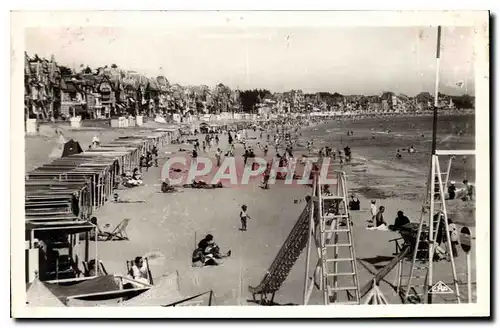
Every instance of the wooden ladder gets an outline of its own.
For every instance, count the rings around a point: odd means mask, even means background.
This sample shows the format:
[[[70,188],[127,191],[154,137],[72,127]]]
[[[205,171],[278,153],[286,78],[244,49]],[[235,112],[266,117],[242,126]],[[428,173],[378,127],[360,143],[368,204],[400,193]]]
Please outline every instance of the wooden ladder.
[[[348,196],[346,182],[346,176],[344,172],[335,172],[337,177],[337,185],[335,194],[325,194],[320,178],[317,185],[319,225],[321,256],[321,270],[323,290],[324,305],[335,304],[360,304],[360,292],[358,276],[356,264],[356,256],[352,231],[352,224],[348,207]],[[341,296],[345,291],[346,297]]]

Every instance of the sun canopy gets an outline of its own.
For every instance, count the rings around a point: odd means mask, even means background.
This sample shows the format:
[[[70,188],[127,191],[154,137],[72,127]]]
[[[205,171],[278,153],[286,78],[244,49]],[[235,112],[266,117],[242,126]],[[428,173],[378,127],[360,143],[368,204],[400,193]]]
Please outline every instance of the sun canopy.
[[[96,226],[88,222],[82,221],[59,221],[45,222],[28,221],[26,224],[26,231],[34,230],[41,233],[44,231],[57,231],[66,233],[71,234],[77,234],[83,232],[88,232],[96,228]]]

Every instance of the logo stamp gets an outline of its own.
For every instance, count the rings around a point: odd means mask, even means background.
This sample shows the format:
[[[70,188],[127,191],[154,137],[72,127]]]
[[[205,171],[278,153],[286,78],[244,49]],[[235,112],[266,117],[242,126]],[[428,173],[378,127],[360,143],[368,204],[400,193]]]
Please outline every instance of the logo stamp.
[[[441,281],[438,281],[429,291],[429,293],[436,294],[453,294],[454,292],[451,288]]]

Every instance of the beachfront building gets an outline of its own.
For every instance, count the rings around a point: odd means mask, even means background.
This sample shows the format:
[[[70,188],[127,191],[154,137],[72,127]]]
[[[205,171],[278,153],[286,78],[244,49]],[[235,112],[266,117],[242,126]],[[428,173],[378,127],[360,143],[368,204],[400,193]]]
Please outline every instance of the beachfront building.
[[[388,112],[389,110],[390,109],[388,100],[384,99],[382,101],[382,111],[384,112]]]
[[[289,113],[292,112],[301,112],[305,111],[306,107],[305,98],[304,93],[300,90],[291,90],[291,91],[283,93],[283,98],[286,103],[285,107],[285,111]]]
[[[152,105],[154,108],[153,112],[160,111],[164,113],[168,112],[171,99],[172,101],[170,90],[170,84],[167,78],[160,74],[155,80],[151,79],[148,83],[146,90],[146,99],[148,99],[151,107]]]
[[[65,77],[61,79],[60,88],[60,100],[61,104],[60,111],[60,115],[68,120],[70,117],[81,116],[87,116],[86,98],[86,94],[82,87],[82,82],[75,77]]]
[[[100,95],[101,103],[101,107],[106,115],[111,115],[111,113],[115,111],[116,101],[116,93],[114,89],[113,84],[110,80],[106,75],[102,75],[101,81],[97,84],[97,91]]]
[[[33,117],[45,119],[54,117],[54,112],[58,112],[59,102],[59,86],[60,72],[53,55],[50,60],[35,56],[31,59],[25,51],[25,113],[27,117]]]
[[[88,74],[84,73],[79,75],[79,86],[81,90],[85,93],[86,111],[85,117],[97,119],[109,118],[109,112],[110,111],[106,112],[102,105],[101,99],[101,95],[98,90],[98,81],[99,77],[93,74]]]

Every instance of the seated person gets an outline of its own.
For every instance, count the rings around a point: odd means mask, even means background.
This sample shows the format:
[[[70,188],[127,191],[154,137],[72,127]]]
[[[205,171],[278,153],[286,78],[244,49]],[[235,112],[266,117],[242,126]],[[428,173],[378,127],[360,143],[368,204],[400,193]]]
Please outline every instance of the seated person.
[[[398,211],[397,214],[397,216],[395,220],[394,225],[389,226],[390,229],[394,231],[398,231],[404,226],[409,223],[410,223],[410,220],[404,215],[403,211]]]
[[[135,259],[131,269],[131,275],[133,279],[144,283],[149,284],[150,282],[148,278],[148,269],[147,265],[143,260],[143,258],[138,256]]]
[[[161,191],[164,193],[170,193],[176,191],[174,187],[169,184],[169,181],[167,177],[162,183],[161,187]]]
[[[221,254],[219,246],[215,243],[213,239],[213,235],[209,234],[198,243],[198,248],[193,251],[192,261],[193,265],[197,265],[195,264],[200,261],[202,266],[209,265],[218,265],[221,263],[217,260],[227,257],[231,256],[231,249],[225,254]]]
[[[142,177],[140,173],[138,168],[134,168],[134,169],[130,177],[125,176],[123,177],[125,181],[124,180],[123,185],[127,187],[131,187],[138,186],[142,184]]]
[[[88,268],[87,266],[88,271],[84,273],[85,278],[86,277],[90,277],[98,275],[101,273],[97,266],[96,265],[96,261],[97,260],[93,259],[88,262]]]
[[[359,198],[354,196],[355,195],[351,195],[351,201],[349,203],[349,209],[352,210],[360,210],[360,202]]]
[[[371,230],[379,230],[386,231],[388,230],[388,226],[384,219],[383,214],[385,210],[385,207],[380,205],[379,210],[375,216],[375,227],[369,227],[366,229]]]
[[[142,177],[139,171],[139,168],[134,168],[133,172],[132,173],[132,179],[137,180],[141,180],[142,178]]]

